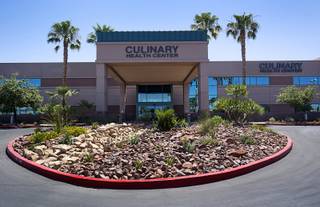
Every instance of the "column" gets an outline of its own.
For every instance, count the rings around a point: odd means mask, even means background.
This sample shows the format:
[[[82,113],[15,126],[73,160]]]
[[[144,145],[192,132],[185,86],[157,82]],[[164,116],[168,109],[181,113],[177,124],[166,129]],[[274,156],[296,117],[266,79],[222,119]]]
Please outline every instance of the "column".
[[[119,122],[122,122],[123,121],[125,117],[125,113],[127,98],[127,85],[125,83],[121,83],[120,88],[120,107]]]
[[[183,84],[183,100],[184,110],[184,114],[187,115],[190,113],[189,97],[189,82],[187,81],[186,80]]]
[[[200,63],[198,69],[198,75],[199,81],[198,85],[199,111],[205,112],[209,111],[209,107],[208,86],[208,77],[207,68],[205,64],[204,63]]]
[[[97,63],[96,66],[96,111],[101,113],[105,115],[107,111],[107,104],[108,106],[107,97],[108,94],[107,87],[108,89],[107,84],[108,72],[105,64],[101,63]]]

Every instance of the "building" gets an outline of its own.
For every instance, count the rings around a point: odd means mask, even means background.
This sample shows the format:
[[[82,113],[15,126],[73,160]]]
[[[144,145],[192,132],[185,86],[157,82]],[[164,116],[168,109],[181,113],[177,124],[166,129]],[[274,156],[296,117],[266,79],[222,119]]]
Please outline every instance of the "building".
[[[78,105],[81,100],[86,100],[95,104],[96,116],[117,118],[121,113],[125,115],[127,119],[133,119],[143,115],[147,112],[168,107],[174,108],[178,114],[187,114],[198,110],[207,111],[212,107],[212,103],[217,97],[226,95],[224,89],[226,85],[241,83],[242,65],[241,61],[209,61],[208,56],[208,43],[206,34],[201,31],[147,31],[142,32],[117,32],[97,33],[96,56],[96,62],[87,62],[69,63],[67,84],[71,87],[79,90],[79,95],[74,97],[70,100],[72,105]],[[303,86],[311,84],[320,85],[320,60],[308,61],[267,61],[248,61],[247,82],[250,97],[267,108],[270,115],[290,114],[294,111],[289,106],[277,103],[276,98],[280,89],[289,85],[296,85]],[[27,79],[39,87],[46,100],[45,91],[49,91],[62,84],[63,63],[0,63],[0,74],[6,76],[16,72],[19,78]],[[315,99],[313,105],[314,110],[319,110],[320,99]]]

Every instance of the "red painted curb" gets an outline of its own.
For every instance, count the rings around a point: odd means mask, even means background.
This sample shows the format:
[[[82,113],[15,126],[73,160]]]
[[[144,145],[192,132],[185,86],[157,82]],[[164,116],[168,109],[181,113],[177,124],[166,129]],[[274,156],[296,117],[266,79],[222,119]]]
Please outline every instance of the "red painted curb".
[[[293,146],[293,141],[289,138],[286,146],[278,152],[270,156],[254,162],[234,168],[228,169],[222,171],[202,174],[169,178],[162,178],[138,180],[123,180],[105,179],[88,177],[71,174],[58,171],[38,164],[23,157],[14,150],[12,145],[15,140],[11,141],[7,146],[7,153],[10,158],[22,166],[37,173],[52,179],[84,187],[99,188],[126,189],[147,189],[170,188],[195,185],[208,183],[227,179],[242,175],[253,171],[268,165],[284,157],[289,153]]]

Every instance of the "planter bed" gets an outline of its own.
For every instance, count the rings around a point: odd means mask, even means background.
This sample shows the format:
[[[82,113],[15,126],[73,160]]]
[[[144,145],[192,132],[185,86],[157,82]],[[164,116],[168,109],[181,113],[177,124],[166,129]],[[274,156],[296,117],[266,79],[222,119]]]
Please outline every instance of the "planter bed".
[[[208,139],[200,133],[198,125],[192,125],[191,127],[174,129],[167,132],[159,132],[153,129],[145,127],[141,125],[121,124],[110,124],[99,127],[97,130],[90,130],[85,134],[72,138],[72,144],[68,145],[64,144],[59,144],[61,138],[53,139],[33,146],[29,141],[28,136],[24,136],[19,138],[12,143],[14,150],[22,156],[40,165],[66,173],[89,177],[118,180],[141,180],[159,178],[169,178],[192,175],[197,175],[221,171],[239,167],[270,156],[278,152],[286,146],[288,141],[287,137],[276,133],[272,131],[249,127],[238,127],[230,125],[219,125],[216,131],[215,140]]]

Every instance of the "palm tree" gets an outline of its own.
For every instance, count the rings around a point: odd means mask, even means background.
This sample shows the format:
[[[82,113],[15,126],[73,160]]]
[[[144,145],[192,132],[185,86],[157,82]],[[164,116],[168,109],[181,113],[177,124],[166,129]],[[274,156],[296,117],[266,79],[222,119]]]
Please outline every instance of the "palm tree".
[[[210,40],[212,36],[215,39],[217,39],[218,34],[221,30],[222,29],[220,25],[218,23],[219,18],[215,15],[211,15],[211,12],[206,12],[199,14],[195,15],[194,22],[195,23],[191,25],[191,29],[194,30],[203,30],[207,32],[207,39]]]
[[[97,32],[111,32],[115,30],[109,26],[105,25],[102,25],[102,26],[98,24],[95,24],[97,25],[92,27],[94,31],[94,32],[89,33],[88,37],[87,38],[87,43],[96,43],[97,38],[96,35]]]
[[[246,84],[246,77],[247,71],[246,73],[247,68],[246,57],[246,39],[255,39],[259,28],[259,24],[255,21],[252,14],[250,14],[246,15],[245,13],[242,15],[234,15],[235,22],[231,22],[227,24],[227,31],[226,33],[228,37],[230,35],[235,39],[241,44],[242,64],[242,84]]]
[[[75,50],[79,50],[81,45],[78,34],[79,30],[78,28],[73,26],[70,21],[64,21],[53,24],[49,33],[48,32],[48,37],[47,42],[56,44],[55,48],[54,48],[56,52],[60,49],[60,45],[59,45],[62,41],[63,51],[63,56],[64,70],[63,83],[64,87],[66,85],[67,71],[68,53],[68,49]]]

